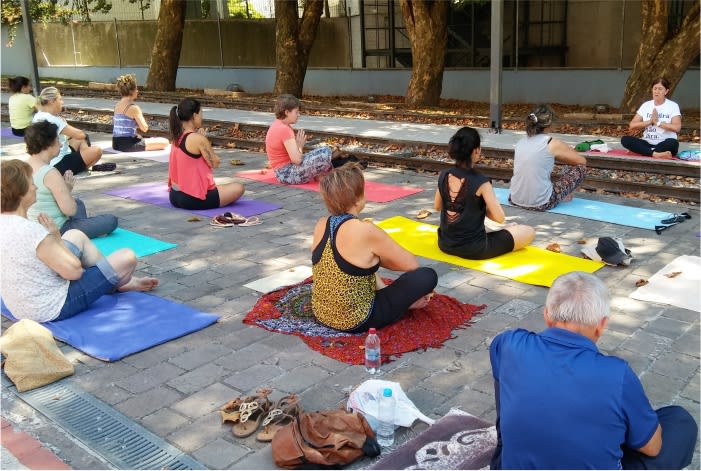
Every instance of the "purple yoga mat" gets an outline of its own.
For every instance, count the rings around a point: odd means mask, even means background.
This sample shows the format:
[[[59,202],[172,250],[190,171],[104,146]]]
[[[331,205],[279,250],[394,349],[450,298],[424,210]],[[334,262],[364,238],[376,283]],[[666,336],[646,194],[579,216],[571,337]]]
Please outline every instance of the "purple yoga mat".
[[[242,198],[227,206],[223,207],[205,210],[184,210],[175,207],[170,204],[168,195],[167,184],[159,182],[155,183],[151,182],[127,187],[110,190],[106,194],[134,200],[167,208],[185,211],[208,217],[213,217],[228,211],[247,217],[282,208],[280,205],[250,199]]]
[[[15,136],[12,132],[10,128],[2,128],[0,132],[0,136],[3,138],[11,138],[21,140],[23,140],[23,137],[17,136]]]

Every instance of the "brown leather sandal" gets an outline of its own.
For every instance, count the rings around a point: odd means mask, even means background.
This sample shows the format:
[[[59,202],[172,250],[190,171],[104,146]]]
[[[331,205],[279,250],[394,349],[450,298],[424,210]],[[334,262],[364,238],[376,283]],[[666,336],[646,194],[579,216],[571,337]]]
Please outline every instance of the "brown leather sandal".
[[[257,434],[256,439],[261,442],[271,442],[276,433],[287,424],[299,416],[302,411],[302,407],[299,403],[299,399],[297,395],[289,395],[280,399],[268,413],[262,423],[263,430]]]
[[[268,390],[260,390],[254,400],[247,402],[241,402],[239,409],[240,414],[238,422],[232,426],[232,434],[238,438],[245,438],[253,434],[258,428],[261,422],[271,408],[271,403],[267,396],[272,391]]]

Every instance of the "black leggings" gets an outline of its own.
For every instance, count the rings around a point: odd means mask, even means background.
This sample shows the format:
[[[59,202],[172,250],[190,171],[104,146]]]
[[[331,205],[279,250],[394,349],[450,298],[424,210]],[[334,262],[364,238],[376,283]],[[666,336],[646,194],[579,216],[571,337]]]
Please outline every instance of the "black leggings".
[[[675,139],[669,138],[656,144],[652,144],[642,139],[631,136],[623,136],[621,139],[622,146],[628,150],[635,153],[646,156],[652,156],[653,152],[664,152],[669,151],[674,156],[676,156],[679,148],[679,142]]]
[[[174,207],[192,210],[201,210],[212,209],[220,207],[220,201],[218,189],[216,188],[207,191],[206,198],[202,200],[180,191],[175,190],[171,188],[169,195],[170,202]]]
[[[382,328],[395,322],[408,312],[410,306],[422,297],[432,292],[437,285],[438,277],[434,269],[427,267],[421,267],[413,271],[404,273],[392,283],[376,292],[373,309],[368,318],[362,323],[347,332],[356,333],[366,331],[370,328]]]

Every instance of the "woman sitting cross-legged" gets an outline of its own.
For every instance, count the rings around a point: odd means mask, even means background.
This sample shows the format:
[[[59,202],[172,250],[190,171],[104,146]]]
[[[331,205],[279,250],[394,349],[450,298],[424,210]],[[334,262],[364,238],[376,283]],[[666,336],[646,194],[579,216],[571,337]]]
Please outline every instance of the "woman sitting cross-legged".
[[[586,172],[586,158],[578,153],[564,142],[545,133],[554,120],[554,112],[548,105],[540,104],[526,118],[526,136],[517,142],[514,154],[513,175],[510,185],[509,201],[516,206],[537,211],[544,211],[554,208],[558,203],[572,199],[574,192],[584,180]],[[563,172],[555,182],[551,181],[551,175],[556,162],[564,166]]]
[[[28,210],[28,218],[34,221],[38,220],[39,215],[43,213],[50,218],[59,227],[61,235],[71,229],[79,230],[92,239],[111,233],[117,228],[118,224],[117,216],[106,214],[88,217],[85,205],[82,200],[73,197],[72,192],[75,180],[72,172],[68,170],[62,176],[57,169],[49,164],[50,160],[59,152],[60,146],[58,138],[56,125],[47,121],[40,121],[30,126],[26,129],[24,138],[30,158],[28,160],[33,172],[33,181],[37,188],[36,201]]]
[[[356,163],[349,163],[334,170],[320,180],[320,192],[331,215],[320,219],[314,229],[312,245],[313,278],[312,297],[312,307],[315,318],[324,325],[345,332],[362,332],[372,328],[381,328],[397,321],[410,309],[427,306],[437,282],[437,274],[432,268],[420,267],[415,257],[395,242],[381,229],[370,222],[361,221],[358,217],[365,205],[364,188],[364,179],[361,166]],[[405,272],[391,284],[386,286],[376,272],[380,267]]]
[[[666,78],[656,78],[652,85],[651,91],[653,99],[642,104],[629,124],[629,129],[636,131],[643,129],[643,139],[633,136],[622,136],[621,141],[622,146],[631,151],[642,155],[670,159],[678,154],[679,145],[677,134],[681,129],[681,112],[677,103],[667,98],[670,85]]]
[[[30,80],[22,75],[8,79],[8,84],[12,94],[8,101],[8,108],[11,131],[14,136],[23,136],[25,130],[32,122],[33,116],[36,111],[36,99],[32,94],[32,86]]]
[[[292,127],[300,117],[300,100],[293,96],[286,94],[278,97],[274,109],[276,119],[267,131],[265,142],[266,152],[271,166],[278,180],[282,183],[293,185],[307,183],[330,172],[334,166],[332,159],[338,159],[338,164],[348,163],[348,158],[341,159],[341,151],[334,151],[328,146],[320,147],[304,154],[303,149],[307,138],[304,130],[300,129],[295,133]]]
[[[130,74],[118,77],[116,85],[122,96],[121,100],[115,105],[113,119],[113,130],[112,147],[116,150],[126,152],[134,152],[158,150],[164,149],[169,143],[167,139],[161,137],[143,138],[136,132],[148,133],[149,128],[140,108],[135,102],[139,93],[135,77]]]
[[[101,296],[114,291],[150,291],[158,285],[158,279],[149,277],[139,278],[133,276],[138,260],[131,249],[122,249],[104,257],[86,235],[77,230],[69,230],[62,237],[53,221],[44,214],[40,214],[37,222],[27,220],[27,210],[36,200],[36,188],[33,183],[31,166],[25,162],[15,159],[2,162],[0,175],[2,183],[0,198],[0,255],[3,265],[0,275],[3,300],[15,318],[44,322],[69,318],[85,310]]]
[[[220,167],[220,159],[213,149],[202,128],[203,113],[199,101],[187,97],[171,109],[169,122],[172,141],[169,163],[168,187],[170,203],[176,207],[186,209],[211,209],[229,205],[239,199],[246,190],[241,183],[231,183],[220,185],[215,185],[212,169]]]
[[[449,154],[455,161],[455,166],[441,172],[435,197],[435,208],[440,211],[440,226],[438,230],[438,246],[443,252],[464,258],[478,260],[491,258],[526,247],[533,240],[535,233],[533,227],[513,224],[495,232],[487,232],[485,228],[485,217],[501,224],[505,219],[505,214],[496,196],[489,179],[472,168],[480,156],[480,136],[474,128],[463,127],[449,140]]]
[[[87,170],[100,160],[102,153],[102,149],[91,145],[87,133],[68,124],[61,114],[63,107],[63,100],[59,91],[54,87],[47,87],[42,90],[38,99],[38,106],[39,110],[34,116],[32,122],[49,121],[57,126],[61,145],[59,153],[51,160],[51,164],[63,175],[67,170],[71,170],[74,175]]]

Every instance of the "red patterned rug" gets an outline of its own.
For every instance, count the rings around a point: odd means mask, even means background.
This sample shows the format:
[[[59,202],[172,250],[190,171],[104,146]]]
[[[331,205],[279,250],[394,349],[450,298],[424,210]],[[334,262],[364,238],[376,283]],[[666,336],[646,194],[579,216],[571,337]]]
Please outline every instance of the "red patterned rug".
[[[366,334],[348,334],[336,331],[318,323],[311,312],[311,279],[298,284],[278,289],[262,296],[244,319],[244,323],[257,326],[268,330],[298,336],[312,349],[329,357],[348,364],[362,364],[364,360],[364,343]],[[467,327],[471,319],[485,306],[476,306],[462,303],[452,297],[436,294],[425,308],[412,310],[397,322],[377,331],[381,341],[382,360],[383,364],[396,359],[404,353],[420,349],[440,348],[446,340],[453,338],[453,330]]]

